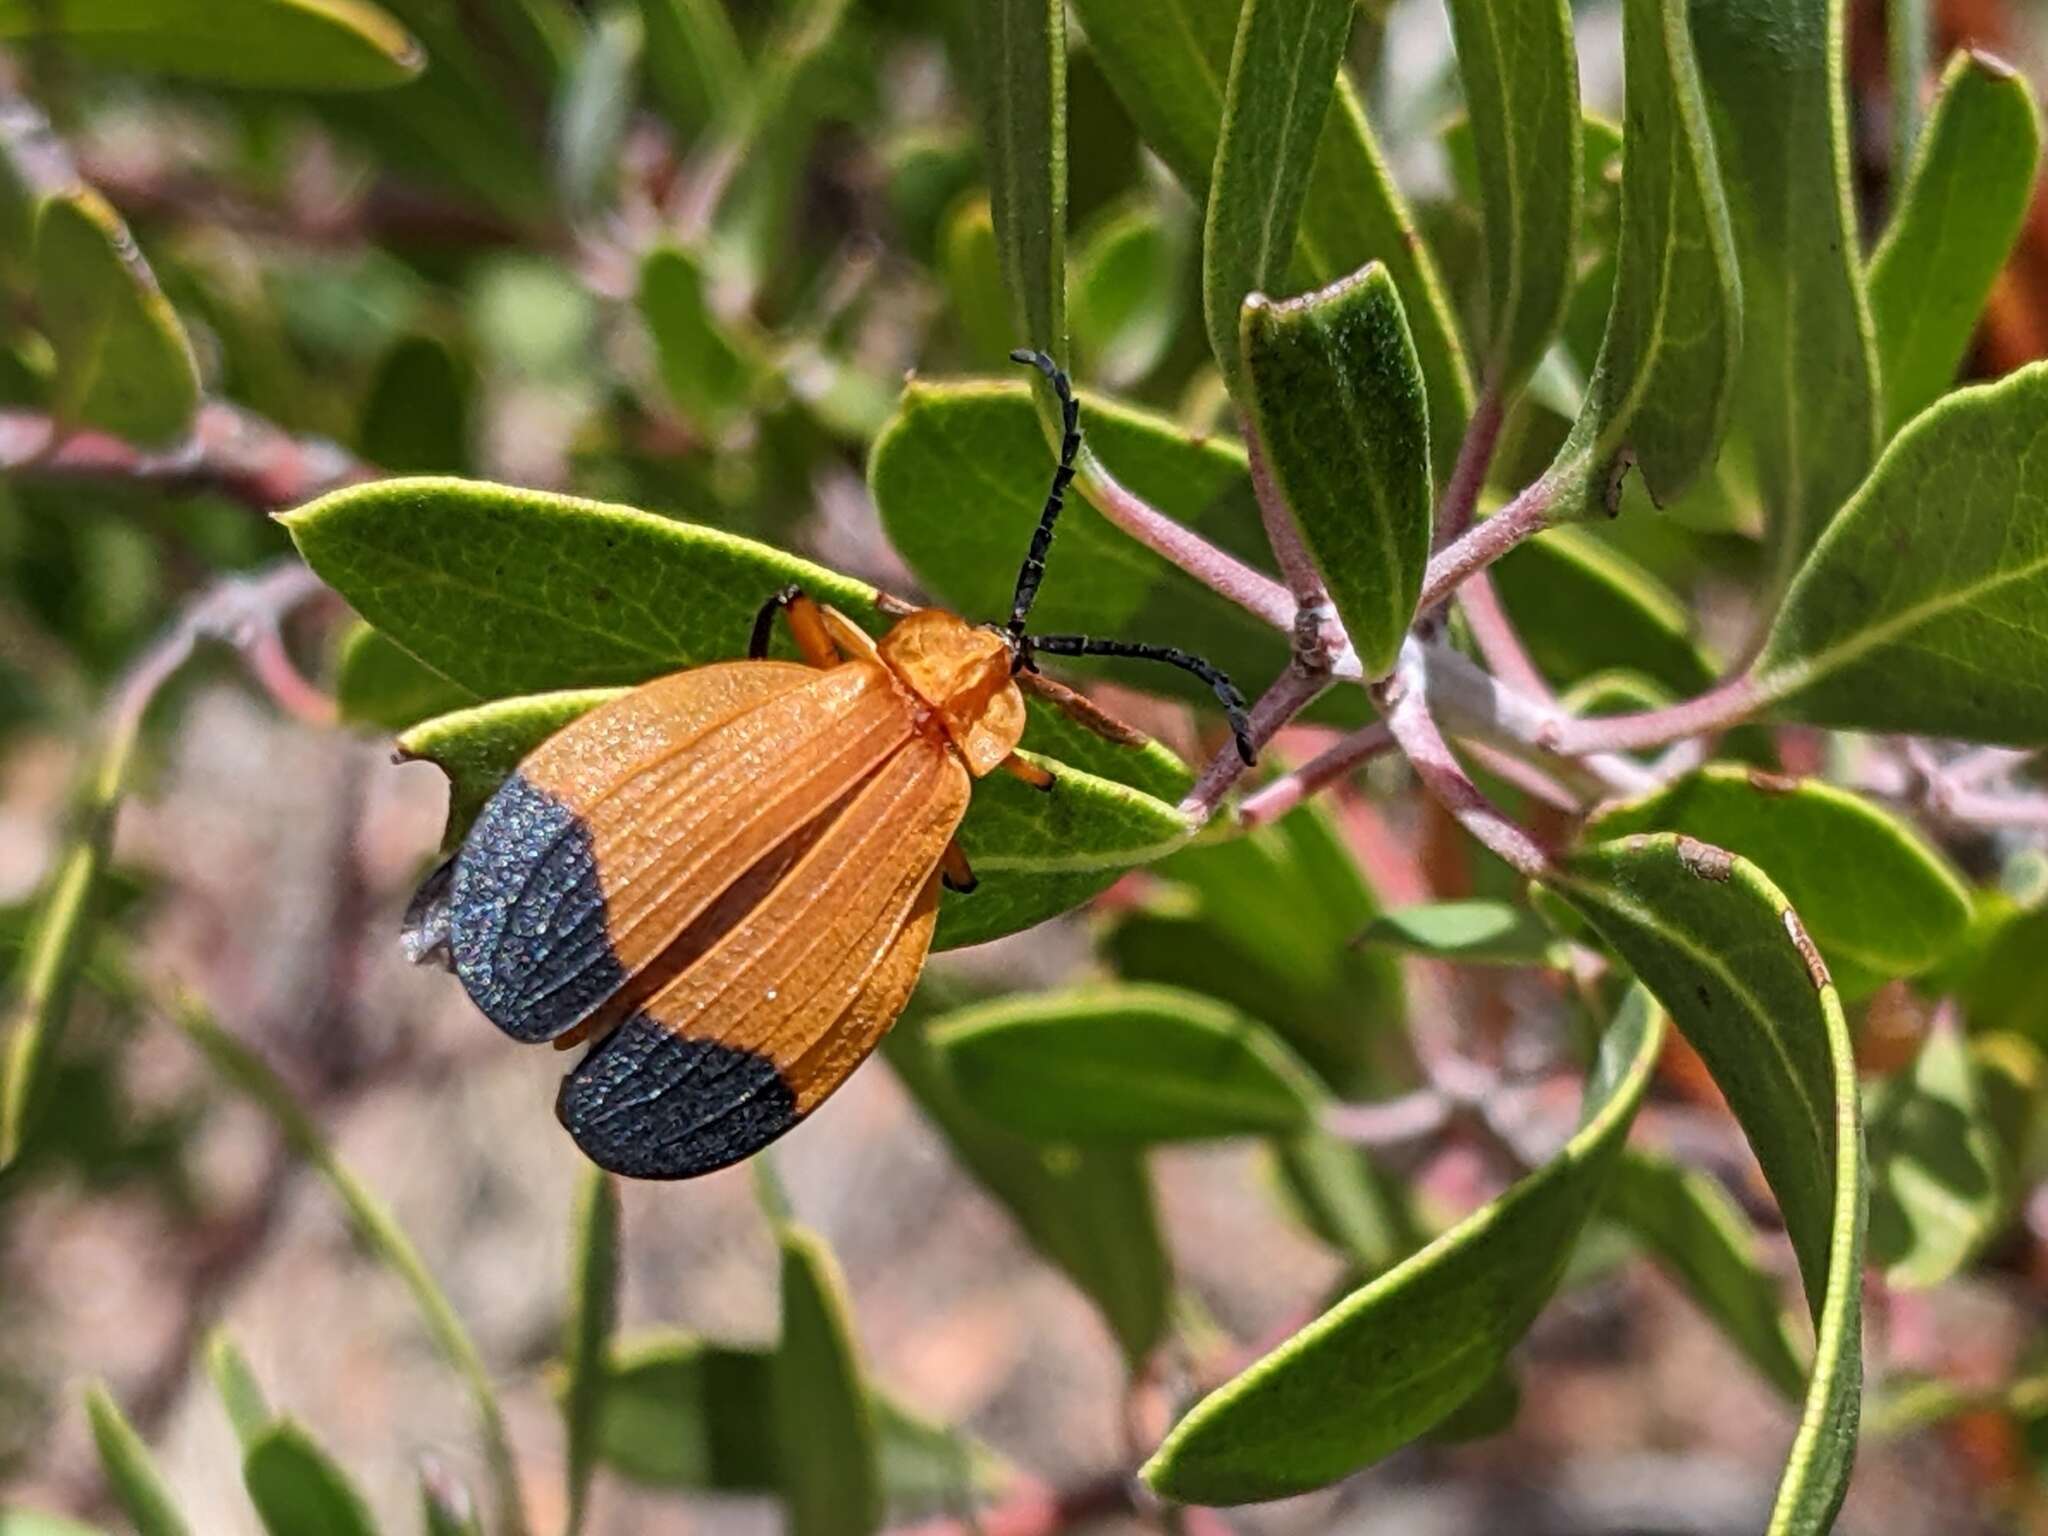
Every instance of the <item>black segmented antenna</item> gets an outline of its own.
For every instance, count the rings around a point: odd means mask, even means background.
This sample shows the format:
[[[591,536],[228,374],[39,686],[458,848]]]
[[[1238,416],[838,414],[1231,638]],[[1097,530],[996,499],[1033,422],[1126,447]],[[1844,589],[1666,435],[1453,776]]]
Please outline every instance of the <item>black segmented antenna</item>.
[[[1227,675],[1203,658],[1176,647],[1075,635],[1034,636],[1023,642],[1027,654],[1037,652],[1075,657],[1099,656],[1146,660],[1171,665],[1194,675],[1210,686],[1225,714],[1241,758],[1249,766],[1257,759],[1243,696]]]
[[[1065,372],[1044,352],[1018,348],[1009,355],[1014,362],[1034,367],[1046,377],[1061,402],[1063,417],[1063,437],[1058,461],[1044,507],[1018,576],[1007,632],[1013,642],[1022,638],[1028,616],[1045,573],[1045,561],[1063,505],[1065,492],[1075,473],[1074,464],[1081,442],[1078,405]]]

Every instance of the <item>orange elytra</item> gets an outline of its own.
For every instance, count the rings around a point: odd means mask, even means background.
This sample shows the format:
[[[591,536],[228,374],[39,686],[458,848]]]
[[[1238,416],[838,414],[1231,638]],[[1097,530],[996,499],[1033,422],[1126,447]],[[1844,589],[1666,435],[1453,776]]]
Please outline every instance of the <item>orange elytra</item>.
[[[1176,649],[1072,636],[1026,637],[1025,626],[1079,447],[1078,409],[1066,377],[1041,353],[1016,353],[1054,384],[1066,427],[1051,491],[1019,577],[1009,624],[980,627],[939,609],[911,611],[877,643],[845,617],[789,588],[762,607],[747,658],[657,678],[576,720],[536,748],[484,806],[455,857],[428,883],[412,919],[415,952],[441,952],[479,1009],[519,1041],[597,1042],[562,1083],[556,1112],[588,1157],[625,1176],[680,1179],[735,1163],[786,1132],[837,1088],[893,1024],[919,979],[936,920],[940,883],[969,892],[974,879],[954,840],[975,780],[1000,768],[1050,790],[1053,775],[1013,755],[1027,722],[1017,675],[1035,673],[1035,653],[1126,656],[1170,662],[1205,679],[1223,703],[1246,761],[1251,753],[1241,696],[1216,668]],[[804,664],[764,659],[776,614],[785,614]]]

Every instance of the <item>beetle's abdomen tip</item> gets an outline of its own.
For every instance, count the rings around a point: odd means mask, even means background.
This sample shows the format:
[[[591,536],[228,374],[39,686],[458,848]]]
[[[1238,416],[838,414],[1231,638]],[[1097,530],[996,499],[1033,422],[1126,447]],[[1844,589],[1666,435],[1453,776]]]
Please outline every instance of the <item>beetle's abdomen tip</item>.
[[[767,1056],[715,1040],[686,1038],[644,1014],[632,1014],[563,1081],[557,1100],[557,1116],[585,1153],[601,1167],[628,1178],[679,1179],[707,1173],[742,1160],[782,1135],[800,1120],[793,1091]]]
[[[626,983],[627,971],[611,947],[605,898],[593,836],[576,810],[516,772],[486,803],[456,859],[448,889],[447,929],[454,970],[477,1007],[509,1036],[527,1043],[547,1041],[574,1027]]]

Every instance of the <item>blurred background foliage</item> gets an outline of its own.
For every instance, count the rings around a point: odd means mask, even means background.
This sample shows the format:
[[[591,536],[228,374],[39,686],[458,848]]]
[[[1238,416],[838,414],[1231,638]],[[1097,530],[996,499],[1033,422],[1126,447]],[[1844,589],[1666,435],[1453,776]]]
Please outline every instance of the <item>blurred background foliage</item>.
[[[624,1197],[581,1172],[545,1110],[547,1063],[522,1062],[396,956],[395,915],[437,832],[434,787],[380,766],[387,736],[476,698],[314,594],[249,607],[291,547],[263,513],[371,473],[455,473],[609,499],[757,538],[887,588],[990,612],[1003,600],[1046,470],[1025,387],[1000,375],[1014,336],[991,222],[967,0],[0,0],[0,945],[13,963],[0,1236],[0,1478],[1,1532],[511,1530],[520,1522],[668,1530],[677,1492],[706,1526],[848,1532],[994,1505],[1023,1530],[1147,1516],[1125,1476],[1179,1402],[1499,1189],[1520,1154],[1468,1106],[1351,1136],[1347,1108],[1400,1106],[1451,1046],[1519,1087],[1533,1126],[1569,1125],[1579,1042],[1613,999],[1581,996],[1513,879],[1386,770],[1239,842],[1185,849],[1053,928],[937,966],[883,1054],[909,1099],[873,1085],[769,1170]],[[1749,1529],[1768,1491],[1807,1351],[1781,1315],[1790,1252],[1710,1085],[1674,1046],[1645,1116],[1688,1172],[1643,1152],[1573,1254],[1557,1316],[1433,1436],[1343,1492],[1245,1517],[1261,1529]],[[1859,1530],[2043,1527],[2048,1401],[2038,1383],[2048,1232],[2037,1110],[2048,1037],[2048,874],[2003,833],[1951,844],[1969,894],[1935,980],[1964,1008],[1931,1026],[1917,956],[1855,989],[1879,1180],[1872,1240],[1894,1283],[1872,1325],[1877,1433],[1847,1519]],[[1260,541],[1229,404],[1200,325],[1200,209],[1141,131],[1085,30],[1069,34],[1069,307],[1088,430],[1136,487],[1247,556]],[[1502,597],[1552,686],[1622,706],[1695,692],[1714,677],[1764,563],[1739,462],[1665,516],[1631,516],[1520,550],[1498,569]],[[1483,323],[1480,234],[1449,34],[1435,0],[1366,0],[1348,60],[1467,334]],[[1245,1055],[1230,1102],[1166,1102],[1145,1125],[1048,1125],[997,1028],[1020,995],[1034,1030],[1166,1017]],[[1048,625],[1161,630],[1259,681],[1285,656],[1277,640],[1076,516],[1045,592]],[[1568,427],[1599,336],[1615,221],[1616,132],[1589,126],[1580,302],[1506,430],[1503,483],[1540,471]],[[1986,375],[2048,353],[2048,216],[2037,199],[1971,353]],[[1882,227],[1897,117],[1879,6],[1853,13],[1854,144],[1866,231]],[[2038,12],[1998,0],[1943,0],[1931,35],[2039,61]],[[1588,107],[1619,107],[1618,16],[1576,7]],[[204,646],[128,747],[165,635],[232,642],[247,668]],[[1117,689],[1116,706],[1195,761],[1217,722]],[[1969,1209],[1939,1212],[1911,1171],[1963,1154],[1984,1177]],[[1759,761],[1813,768],[1816,737],[1736,738]],[[246,701],[245,669],[274,705],[355,735],[285,726]],[[291,1343],[323,1328],[348,1336],[346,1354]],[[1297,763],[1323,740],[1307,727],[1275,753]],[[1019,1239],[1050,1268],[1019,1280]]]

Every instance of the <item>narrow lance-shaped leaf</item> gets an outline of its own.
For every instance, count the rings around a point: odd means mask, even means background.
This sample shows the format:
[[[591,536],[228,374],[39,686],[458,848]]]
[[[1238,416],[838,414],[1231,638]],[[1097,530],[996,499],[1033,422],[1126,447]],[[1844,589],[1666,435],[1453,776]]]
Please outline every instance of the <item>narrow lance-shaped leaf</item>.
[[[1738,1206],[1709,1175],[1648,1152],[1630,1148],[1623,1154],[1601,1214],[1623,1226],[1674,1274],[1700,1308],[1775,1389],[1796,1402],[1805,1392],[1805,1371],[1779,1299],[1778,1281],[1759,1259],[1760,1242]]]
[[[188,999],[180,999],[172,1012],[174,1021],[220,1076],[272,1118],[293,1153],[318,1172],[347,1210],[359,1240],[406,1286],[440,1352],[463,1380],[480,1421],[484,1451],[498,1501],[497,1529],[518,1536],[526,1530],[509,1440],[494,1389],[472,1338],[410,1241],[390,1213],[339,1160],[283,1084],[261,1060]],[[293,1425],[283,1424],[248,1450],[245,1471],[271,1441],[287,1442],[264,1453],[285,1464],[295,1483],[308,1451],[318,1452]],[[276,1536],[301,1536],[302,1530],[288,1527]]]
[[[648,1487],[764,1494],[779,1493],[772,1400],[776,1353],[768,1347],[717,1343],[672,1330],[654,1330],[616,1341],[608,1362],[598,1454],[607,1469]],[[872,1399],[887,1503],[892,1516],[950,1510],[998,1491],[1010,1474],[997,1454],[972,1438],[926,1421],[884,1395]]]
[[[583,34],[578,55],[551,107],[550,134],[555,185],[563,207],[572,217],[587,218],[609,203],[616,184],[626,129],[637,97],[644,32],[639,13],[622,0],[602,10]]]
[[[1623,0],[1626,101],[1619,249],[1606,329],[1579,418],[1544,480],[1552,522],[1610,512],[1621,469],[1637,465],[1652,497],[1661,504],[1674,498],[1711,462],[1730,408],[1742,336],[1742,297],[1728,213],[1687,26],[1687,0]]]
[[[981,98],[993,221],[1001,265],[1019,332],[1015,344],[1038,348],[1060,361],[1067,357],[1065,294],[1067,165],[1065,0],[994,0],[975,28],[981,54]]]
[[[1909,1068],[1871,1088],[1868,1123],[1873,1182],[1870,1240],[1873,1261],[1884,1265],[1888,1282],[1905,1289],[1927,1289],[1951,1279],[1994,1232],[2001,1215],[2001,1175],[1998,1149],[1979,1095],[1976,1071],[1961,1031],[1946,1021],[1936,1023]]]
[[[1141,1474],[1165,1497],[1196,1503],[1243,1503],[1307,1491],[1347,1476],[1436,1426],[1491,1378],[1554,1290],[1582,1227],[1600,1198],[1645,1089],[1662,1040],[1663,1016],[1638,988],[1609,1028],[1587,1090],[1582,1126],[1555,1158],[1401,1264],[1353,1294],[1198,1405],[1175,1427]]]
[[[97,428],[147,446],[172,440],[188,428],[198,403],[198,371],[186,334],[119,215],[95,191],[80,188],[44,201],[37,221],[35,247],[35,295],[40,317],[58,357],[51,409],[64,425]]]
[[[682,143],[707,126],[730,121],[744,100],[750,77],[745,58],[723,0],[638,0],[645,35],[647,75],[655,97]]]
[[[562,1403],[566,1432],[567,1530],[571,1536],[582,1528],[587,1509],[590,1479],[595,1468],[607,1377],[607,1355],[616,1313],[619,1281],[619,1199],[616,1181],[605,1171],[593,1168],[586,1173],[576,1212],[570,1309],[565,1342],[567,1384]]]
[[[76,806],[77,829],[38,900],[17,967],[0,1064],[0,1170],[18,1158],[40,1110],[60,1035],[67,1021],[75,982],[95,932],[94,913],[140,723],[130,715],[116,721],[109,736],[89,763]]]
[[[400,86],[420,73],[426,61],[422,49],[385,10],[367,0],[0,0],[0,41],[16,42],[43,37],[61,38],[66,46],[107,65],[242,86],[295,91],[354,91]]]
[[[251,1502],[269,1536],[376,1536],[376,1528],[367,1505],[350,1480],[304,1428],[291,1421],[281,1421],[246,1448],[242,1474]]]
[[[1329,283],[1377,259],[1386,265],[1405,301],[1427,387],[1434,433],[1433,466],[1439,478],[1449,474],[1472,402],[1472,385],[1453,314],[1433,259],[1403,202],[1351,81],[1340,72],[1316,152],[1296,243],[1298,270],[1308,283]],[[1196,198],[1205,201],[1215,165],[1239,17],[1239,0],[1074,0],[1095,58],[1148,143]]]
[[[1742,351],[1735,422],[1751,449],[1780,583],[1789,576],[1867,471],[1877,452],[1879,407],[1874,336],[1858,253],[1858,233],[1851,202],[1843,0],[1789,0],[1764,7],[1747,0],[1699,0],[1691,6],[1692,30],[1720,156],[1740,267],[1743,299]]]
[[[1309,1129],[1324,1095],[1305,1066],[1265,1026],[1200,994],[1167,987],[1120,985],[1009,998],[948,1014],[928,1025],[928,1036],[966,1102],[1000,1126],[1037,1140],[1143,1144],[1247,1135],[1300,1133]]]
[[[703,429],[717,432],[744,409],[756,366],[710,305],[707,281],[698,259],[677,247],[661,246],[648,253],[641,266],[637,304],[654,342],[660,377],[671,398]]]
[[[1244,0],[1239,17],[1207,203],[1203,242],[1203,303],[1211,349],[1234,393],[1242,393],[1240,312],[1247,295],[1279,289],[1290,262],[1310,173],[1354,11],[1353,0]]]
[[[1681,832],[1767,866],[1833,969],[1852,971],[1862,992],[1886,978],[1915,975],[1937,964],[1964,939],[1970,920],[1970,896],[1957,873],[1908,824],[1850,792],[1814,779],[1791,779],[1725,764],[1710,767],[1642,799],[1605,810],[1588,824],[1588,836],[1603,840],[1651,830]]]
[[[971,1175],[1008,1210],[1031,1243],[1096,1304],[1129,1365],[1135,1367],[1149,1355],[1165,1330],[1171,1274],[1147,1171],[1141,1156],[1120,1148],[1039,1145],[994,1127],[965,1104],[917,1022],[904,1020],[884,1038],[882,1050],[901,1081]]]
[[[791,1536],[866,1536],[881,1525],[883,1506],[876,1429],[854,1346],[841,1277],[828,1251],[814,1234],[792,1226],[781,1231],[782,1332],[773,1372],[772,1400],[776,1450]]]
[[[1458,900],[1390,909],[1368,924],[1357,941],[1460,963],[1534,966],[1558,964],[1562,950],[1553,931],[1531,911],[1502,902],[1485,900]]]
[[[1721,849],[1678,835],[1658,833],[1602,843],[1569,856],[1549,885],[1584,916],[1665,1006],[1704,1061],[1746,1135],[1778,1202],[1799,1267],[1818,1339],[1811,1379],[1768,1529],[1771,1536],[1821,1536],[1841,1505],[1854,1455],[1861,1389],[1860,1308],[1866,1196],[1854,1057],[1839,1001],[1823,961],[1787,899],[1756,866]]]
[[[87,1390],[85,1402],[100,1463],[112,1493],[139,1536],[187,1536],[188,1527],[145,1444],[104,1386],[96,1383]]]
[[[1576,56],[1568,0],[1452,0],[1449,6],[1479,179],[1486,248],[1487,356],[1482,372],[1486,388],[1504,398],[1534,370],[1561,324],[1573,285],[1580,192],[1581,126]]]
[[[1949,63],[1905,185],[1868,270],[1869,292],[1884,395],[1884,430],[1889,435],[1938,398],[1955,377],[1994,281],[2010,252],[2028,205],[2040,156],[2040,130],[2031,91],[2023,76],[1998,59],[1974,50],[1958,52]]]
[[[1414,615],[1431,546],[1432,512],[1429,405],[1400,299],[1384,266],[1376,264],[1317,293],[1275,304],[1255,294],[1244,303],[1241,327],[1245,373],[1239,390],[1271,471],[1369,678],[1389,673]]]
[[[1850,729],[1903,732],[2024,746],[2048,742],[2048,452],[2048,365],[2034,364],[1990,385],[1957,392],[1920,415],[1892,442],[1865,484],[1829,529],[1793,583],[1750,675],[1750,685],[1779,718]]]
[[[207,1371],[238,1441],[245,1450],[274,1422],[274,1415],[248,1361],[226,1330],[217,1330],[205,1345],[205,1360]]]

